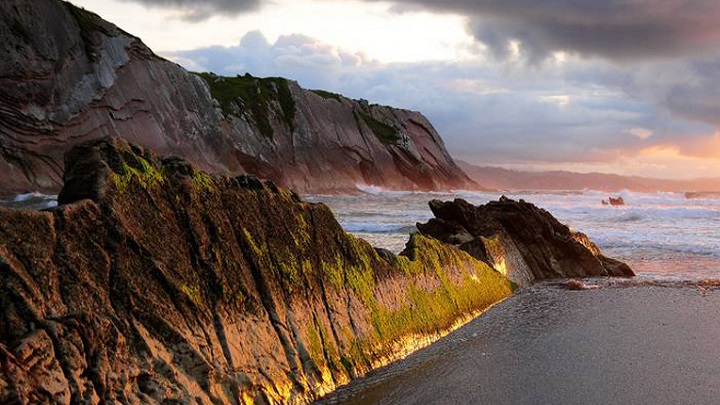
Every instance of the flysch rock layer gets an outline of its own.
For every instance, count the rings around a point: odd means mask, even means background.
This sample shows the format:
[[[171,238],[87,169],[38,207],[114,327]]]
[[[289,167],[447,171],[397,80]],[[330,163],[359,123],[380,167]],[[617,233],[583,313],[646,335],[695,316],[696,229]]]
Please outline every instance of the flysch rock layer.
[[[2,0],[0,8],[0,130],[0,192],[57,191],[62,185],[62,156],[76,143],[106,136],[120,137],[164,155],[182,156],[206,171],[235,174],[249,172],[301,192],[349,192],[363,185],[412,190],[465,189],[477,187],[452,160],[436,130],[421,113],[369,104],[326,92],[304,90],[295,82],[279,78],[262,79],[246,76],[224,78],[208,74],[194,74],[154,54],[140,40],[94,14],[59,0]]]
[[[476,207],[461,198],[447,203],[435,199],[429,203],[435,217],[426,223],[417,224],[420,233],[458,247],[476,258],[489,264],[520,286],[524,286],[536,281],[555,278],[615,276],[634,276],[633,272],[627,264],[603,255],[600,250],[585,234],[573,231],[561,223],[546,211],[522,200],[516,202],[503,196],[499,201],[493,201]]]
[[[87,141],[66,154],[65,185],[59,197],[61,206],[44,211],[0,209],[0,403],[189,403],[212,404],[261,403],[307,403],[364,373],[434,339],[512,293],[513,285],[506,277],[465,252],[428,237],[413,235],[405,252],[396,257],[344,232],[326,205],[305,203],[290,191],[252,177],[211,176],[179,158],[160,159],[149,150],[116,138]]]

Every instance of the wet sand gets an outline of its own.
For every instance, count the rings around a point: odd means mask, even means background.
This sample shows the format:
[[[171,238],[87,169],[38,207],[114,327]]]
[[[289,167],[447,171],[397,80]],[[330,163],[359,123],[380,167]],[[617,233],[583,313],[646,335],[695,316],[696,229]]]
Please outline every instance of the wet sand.
[[[352,383],[320,402],[328,404],[695,404],[710,404],[720,402],[720,289],[692,283],[640,283],[636,282],[608,282],[596,289],[571,292],[554,284],[537,285],[522,291],[431,346]]]

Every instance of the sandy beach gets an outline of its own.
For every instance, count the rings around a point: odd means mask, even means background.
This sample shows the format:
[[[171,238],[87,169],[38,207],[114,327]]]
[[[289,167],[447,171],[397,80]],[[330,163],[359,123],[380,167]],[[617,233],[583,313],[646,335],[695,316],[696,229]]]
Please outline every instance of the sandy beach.
[[[596,288],[579,291],[566,290],[556,283],[539,284],[523,290],[435,344],[353,383],[320,402],[327,404],[588,404],[716,404],[720,395],[720,322],[720,290],[695,283],[636,281],[597,281]]]

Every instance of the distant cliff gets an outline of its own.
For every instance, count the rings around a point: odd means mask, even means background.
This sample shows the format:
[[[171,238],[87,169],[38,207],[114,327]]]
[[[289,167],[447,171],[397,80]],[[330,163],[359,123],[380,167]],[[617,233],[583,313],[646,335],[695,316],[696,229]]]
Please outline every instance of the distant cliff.
[[[57,0],[6,0],[0,3],[0,124],[0,191],[60,190],[63,153],[80,141],[114,135],[164,154],[182,156],[206,170],[233,173],[250,172],[301,192],[349,191],[366,184],[388,188],[429,190],[477,187],[454,162],[434,128],[421,113],[369,104],[326,92],[302,90],[295,82],[280,78],[261,79],[248,76],[225,78],[207,74],[192,74],[177,65],[155,55],[140,40],[91,13]]]
[[[643,192],[653,192],[664,191],[668,192],[705,191],[715,191],[720,190],[720,178],[704,178],[680,180],[676,179],[664,179],[633,176],[627,176],[605,173],[581,173],[566,171],[544,171],[534,172],[504,169],[499,167],[478,166],[459,161],[459,165],[474,181],[489,188],[503,190],[593,190],[611,192],[616,192],[625,190]]]
[[[294,193],[248,176],[235,177],[210,176],[179,158],[160,159],[150,151],[118,139],[104,139],[80,144],[68,153],[64,187],[59,196],[61,206],[43,212],[0,209],[0,403],[260,403],[306,403],[349,380],[433,340],[513,292],[511,282],[488,265],[455,248],[424,236],[414,235],[402,256],[375,250],[366,242],[344,232],[326,205],[305,203]]]

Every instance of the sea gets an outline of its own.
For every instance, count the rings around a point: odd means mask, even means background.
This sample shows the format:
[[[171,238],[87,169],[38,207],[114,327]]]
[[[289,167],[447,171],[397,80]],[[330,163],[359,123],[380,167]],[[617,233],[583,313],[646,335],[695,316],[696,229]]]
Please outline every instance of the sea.
[[[720,195],[708,194],[689,195],[669,192],[647,193],[626,191],[610,194],[600,191],[545,191],[491,192],[457,191],[447,193],[386,191],[378,188],[365,188],[362,195],[309,195],[303,197],[308,201],[325,203],[330,207],[345,230],[367,240],[372,244],[398,253],[403,250],[411,232],[417,231],[415,223],[424,222],[433,217],[428,205],[429,200],[436,199],[447,201],[460,198],[477,205],[496,200],[502,195],[515,200],[522,199],[546,210],[571,229],[585,233],[597,244],[605,255],[627,262],[640,277],[676,280],[720,279]],[[626,205],[622,206],[603,205],[601,201],[618,196],[622,197]]]
[[[464,191],[444,192],[416,192],[388,191],[372,187],[365,187],[360,195],[304,195],[304,199],[310,202],[320,202],[328,205],[346,231],[365,239],[375,246],[401,253],[411,233],[417,231],[416,223],[425,222],[433,217],[428,205],[429,200],[436,199],[447,201],[460,198],[474,204],[484,204],[503,195],[516,200],[522,199],[546,210],[574,230],[587,234],[607,256],[626,261],[640,277],[676,280],[720,279],[720,195],[673,193],[668,192],[646,193],[626,191],[610,194],[599,191],[549,191],[487,192]],[[45,209],[57,206],[57,196],[31,193],[0,198],[0,206],[28,209]],[[621,196],[625,202],[624,206],[603,205],[602,201],[612,197]]]

